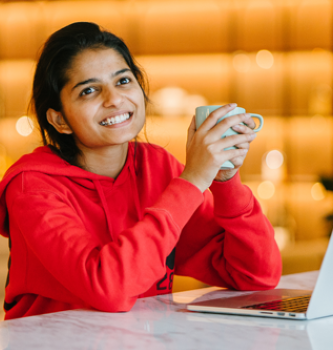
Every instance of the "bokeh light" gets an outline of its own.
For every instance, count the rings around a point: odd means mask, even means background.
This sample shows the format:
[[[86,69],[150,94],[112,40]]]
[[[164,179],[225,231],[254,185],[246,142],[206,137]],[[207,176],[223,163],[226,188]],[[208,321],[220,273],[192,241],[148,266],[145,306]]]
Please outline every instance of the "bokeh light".
[[[27,136],[31,134],[33,130],[34,126],[32,119],[27,116],[23,116],[19,118],[16,123],[16,131],[22,136]]]
[[[290,239],[290,234],[287,228],[285,227],[281,227],[277,226],[279,227],[274,227],[274,234],[275,240],[278,246],[280,251],[284,249],[287,245]]]
[[[191,116],[195,114],[195,108],[199,106],[203,106],[208,105],[208,102],[204,96],[197,94],[192,94],[194,95],[189,95],[185,97],[184,101],[184,105],[183,107],[185,116],[186,115]]]
[[[270,181],[264,181],[260,183],[257,189],[258,196],[262,199],[269,199],[273,196],[275,192],[275,188],[274,184]]]
[[[265,69],[269,69],[273,66],[274,62],[274,57],[272,53],[270,51],[266,50],[260,50],[256,55],[256,61],[259,67]]]
[[[324,199],[325,197],[325,190],[322,184],[318,182],[314,184],[311,189],[311,195],[314,200],[319,201]]]
[[[251,66],[251,61],[249,57],[246,53],[239,53],[233,56],[232,62],[234,69],[238,72],[243,73],[249,71]]]
[[[280,151],[276,150],[271,150],[273,151],[268,152],[266,156],[266,163],[269,169],[277,169],[281,167],[284,161],[284,159],[283,155]]]
[[[186,90],[179,87],[173,86],[170,86],[159,89],[152,94],[152,100],[154,104],[154,109],[156,114],[163,116],[167,116],[176,117],[183,114],[184,101],[188,94]]]
[[[153,102],[153,110],[155,114],[167,117],[189,116],[193,116],[195,113],[195,108],[199,106],[203,106],[208,104],[207,99],[203,95],[197,94],[190,94],[184,89],[179,87],[173,86],[168,86],[157,90],[152,94],[151,99]]]
[[[323,127],[327,127],[327,121],[325,117],[319,114],[316,114],[310,118],[310,124],[312,129],[317,130],[315,129],[319,127],[317,126]]]

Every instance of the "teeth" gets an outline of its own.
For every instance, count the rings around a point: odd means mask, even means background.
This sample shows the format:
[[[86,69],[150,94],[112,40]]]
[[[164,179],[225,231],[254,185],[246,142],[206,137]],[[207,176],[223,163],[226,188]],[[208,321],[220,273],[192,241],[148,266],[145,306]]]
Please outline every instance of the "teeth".
[[[100,123],[100,125],[104,126],[117,124],[122,122],[128,119],[129,119],[130,115],[129,113],[124,113],[126,114],[119,115],[115,117],[109,118],[107,118]]]

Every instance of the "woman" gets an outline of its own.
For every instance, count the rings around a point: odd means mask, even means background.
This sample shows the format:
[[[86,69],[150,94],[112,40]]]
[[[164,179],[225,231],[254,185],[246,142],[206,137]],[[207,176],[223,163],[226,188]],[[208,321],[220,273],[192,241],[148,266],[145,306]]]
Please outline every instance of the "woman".
[[[160,147],[133,141],[145,124],[145,107],[147,100],[142,73],[135,64],[125,44],[111,33],[103,31],[94,23],[74,23],[53,34],[46,43],[36,68],[33,87],[33,101],[44,144],[32,153],[24,156],[8,170],[0,185],[1,204],[0,209],[1,234],[10,238],[10,260],[5,299],[6,319],[79,308],[88,308],[111,312],[130,310],[137,298],[171,292],[173,274],[188,275],[212,285],[244,290],[272,289],[277,283],[281,272],[281,263],[272,228],[250,190],[240,182],[238,171],[255,136],[253,120],[246,114],[232,116],[216,125],[217,120],[234,108],[234,104],[224,106],[212,113],[196,132],[193,120],[189,128],[186,164],[182,165],[172,156]],[[222,139],[221,135],[231,126],[240,134]],[[218,169],[227,159],[235,163],[235,169],[227,170]],[[230,145],[238,148],[225,151]]]

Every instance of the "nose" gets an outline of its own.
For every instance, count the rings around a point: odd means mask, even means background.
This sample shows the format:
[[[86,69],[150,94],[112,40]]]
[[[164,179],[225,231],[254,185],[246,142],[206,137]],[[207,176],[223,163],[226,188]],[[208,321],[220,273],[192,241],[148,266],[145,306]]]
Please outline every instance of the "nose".
[[[103,105],[105,108],[114,107],[112,106],[117,107],[121,105],[123,101],[123,97],[121,93],[116,87],[112,87],[108,86],[109,87],[105,87],[103,94]]]

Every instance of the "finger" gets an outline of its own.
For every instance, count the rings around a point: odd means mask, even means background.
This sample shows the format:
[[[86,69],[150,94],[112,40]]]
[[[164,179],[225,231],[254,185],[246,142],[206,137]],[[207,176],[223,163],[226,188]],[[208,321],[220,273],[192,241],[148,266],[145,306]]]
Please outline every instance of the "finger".
[[[230,158],[230,162],[232,162],[234,164],[235,168],[238,168],[242,166],[244,162],[246,155],[247,154],[231,159]],[[249,152],[250,144],[248,141],[247,143],[239,144],[234,146],[238,149],[245,149]]]
[[[233,135],[220,139],[213,143],[218,147],[222,149],[230,147],[236,147],[243,144],[249,143],[254,140],[257,135],[253,131],[250,133]],[[245,148],[243,147],[238,147],[241,148]]]
[[[243,122],[248,126],[248,127],[252,129],[252,130],[256,128],[256,124],[254,120],[251,116],[252,115],[248,114],[249,116],[248,121]]]
[[[248,149],[229,149],[231,150],[226,150],[222,153],[221,154],[218,161],[221,165],[226,161],[228,160],[232,162],[232,164],[234,159],[237,161],[238,158],[243,158],[244,160],[247,153],[248,153]]]
[[[232,127],[232,129],[238,133],[252,133],[254,128],[255,128],[256,125],[255,124],[250,126],[242,124],[238,124]]]
[[[243,149],[249,149],[250,147],[250,142],[248,142],[244,143],[235,145],[236,148]]]
[[[246,150],[245,154],[242,154],[235,157],[229,160],[230,162],[234,164],[235,168],[238,168],[242,166],[246,157],[247,154],[249,150],[249,147],[246,147],[242,148],[237,148],[240,149]],[[248,146],[250,145],[248,144],[247,144]]]
[[[251,143],[253,140],[249,140],[251,141],[243,142],[245,143],[235,144],[236,149],[237,148],[249,148]]]
[[[238,168],[242,166],[246,157],[246,154],[244,155],[230,159],[230,162],[236,167],[234,168]]]
[[[217,121],[238,106],[234,103],[230,103],[232,104],[225,105],[217,109],[211,113],[209,115],[206,119],[198,129],[199,130],[203,131],[207,131],[211,129],[216,125]]]
[[[195,120],[195,116],[194,115],[189,126],[188,131],[187,142],[187,144],[188,146],[191,141],[193,137],[195,132],[196,132]]]
[[[209,135],[212,139],[212,140],[220,138],[229,128],[232,128],[239,124],[244,123],[250,122],[249,120],[251,119],[249,115],[250,114],[242,113],[244,114],[239,114],[228,117],[224,119],[216,125],[209,131]],[[251,128],[248,128],[249,133],[252,132]]]

